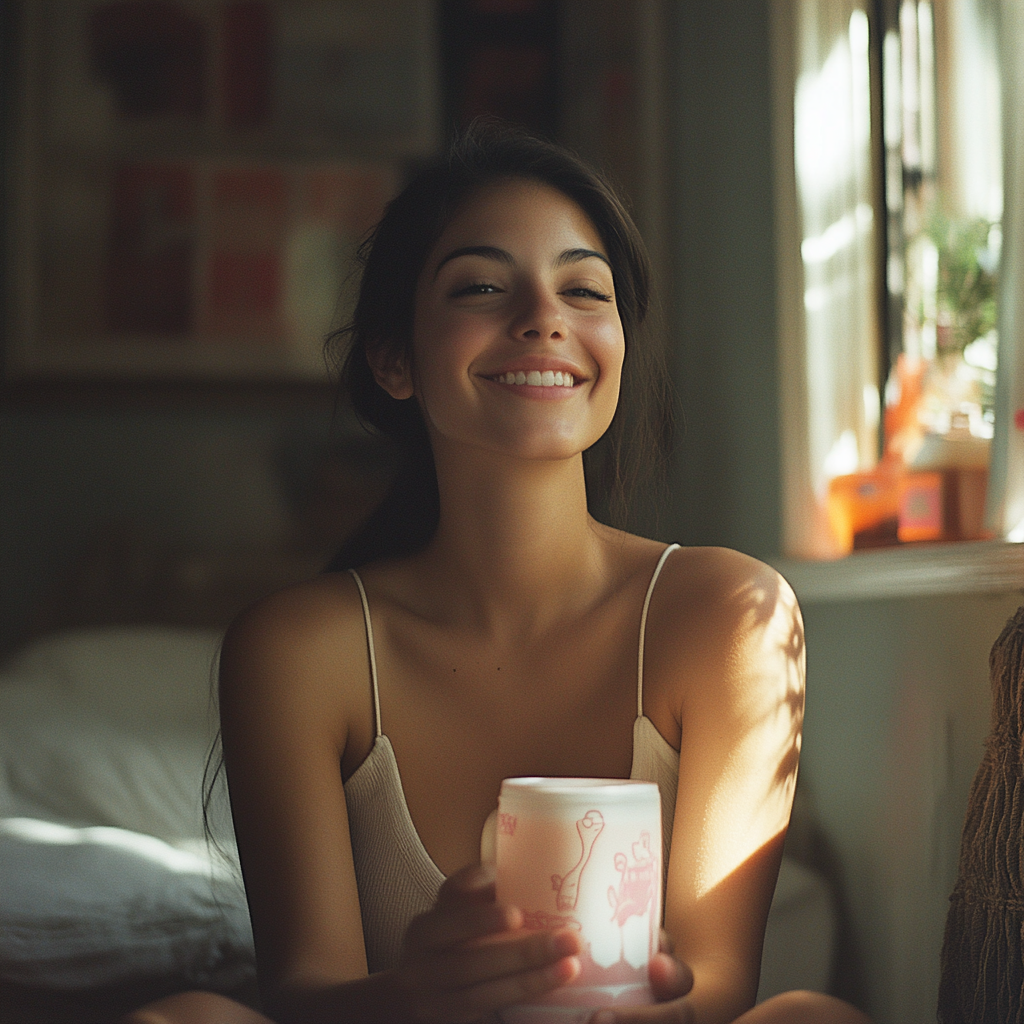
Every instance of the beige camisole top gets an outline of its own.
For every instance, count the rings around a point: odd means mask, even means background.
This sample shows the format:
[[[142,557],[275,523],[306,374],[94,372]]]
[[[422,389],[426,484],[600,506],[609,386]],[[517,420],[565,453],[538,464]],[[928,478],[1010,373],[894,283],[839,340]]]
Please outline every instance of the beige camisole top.
[[[364,615],[374,706],[376,738],[369,754],[344,785],[368,966],[370,974],[397,966],[403,937],[413,917],[432,908],[445,877],[424,848],[410,816],[394,751],[386,734],[382,731],[377,673],[369,602],[357,571],[349,570],[358,587]],[[640,627],[637,684],[637,717],[634,724],[631,778],[659,784],[662,806],[664,861],[667,866],[678,779],[679,756],[643,712],[643,655],[647,614],[654,587],[667,557],[678,545],[665,548],[651,578],[643,606]]]

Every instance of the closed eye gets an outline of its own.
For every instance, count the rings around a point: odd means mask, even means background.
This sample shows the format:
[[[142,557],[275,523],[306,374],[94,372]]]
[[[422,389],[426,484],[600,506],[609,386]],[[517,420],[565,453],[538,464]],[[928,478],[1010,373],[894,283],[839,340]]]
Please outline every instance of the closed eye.
[[[579,287],[567,289],[563,294],[569,295],[575,297],[594,299],[605,302],[612,302],[612,295],[603,293],[591,288]]]
[[[463,286],[452,292],[452,297],[496,294],[502,290],[495,285],[487,283],[479,282]]]

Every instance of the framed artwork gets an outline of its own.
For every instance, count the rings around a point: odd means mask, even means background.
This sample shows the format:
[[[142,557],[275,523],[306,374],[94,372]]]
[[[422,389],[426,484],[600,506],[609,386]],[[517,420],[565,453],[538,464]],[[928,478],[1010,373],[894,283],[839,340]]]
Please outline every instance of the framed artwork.
[[[17,132],[10,168],[5,380],[317,381],[324,378],[323,339],[350,309],[354,250],[400,185],[406,166],[435,152],[439,117],[433,4],[408,0],[25,0],[20,21]]]

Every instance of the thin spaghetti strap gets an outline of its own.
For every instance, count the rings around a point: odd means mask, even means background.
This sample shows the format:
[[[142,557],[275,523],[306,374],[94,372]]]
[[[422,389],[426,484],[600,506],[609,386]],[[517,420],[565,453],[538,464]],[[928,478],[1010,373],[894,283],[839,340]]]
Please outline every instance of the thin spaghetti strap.
[[[374,705],[375,725],[375,737],[380,737],[382,733],[377,671],[372,626],[368,601],[364,586],[360,577],[354,568],[348,569],[358,588],[362,606],[367,643]]]
[[[672,551],[680,547],[679,544],[674,543],[667,546],[662,553],[656,566],[647,590],[643,606],[641,618],[638,651],[637,713],[638,718],[643,716],[643,673],[645,636],[646,624],[649,606],[656,582],[668,557]]]

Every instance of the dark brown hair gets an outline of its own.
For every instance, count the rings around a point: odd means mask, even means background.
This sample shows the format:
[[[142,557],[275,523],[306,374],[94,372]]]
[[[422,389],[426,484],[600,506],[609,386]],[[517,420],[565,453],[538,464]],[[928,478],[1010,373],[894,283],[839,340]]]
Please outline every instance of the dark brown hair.
[[[517,127],[491,121],[478,121],[457,137],[442,160],[418,173],[387,207],[383,218],[359,248],[357,258],[362,270],[358,299],[351,321],[328,338],[328,355],[340,369],[342,391],[363,424],[396,442],[404,458],[392,490],[366,524],[348,540],[328,568],[351,568],[377,559],[410,554],[426,545],[436,530],[439,512],[436,475],[427,432],[416,399],[396,400],[377,384],[366,357],[370,350],[411,363],[414,302],[417,281],[432,248],[458,211],[481,187],[505,179],[531,179],[553,187],[577,204],[588,216],[602,239],[612,268],[617,305],[627,345],[619,405],[607,433],[584,455],[590,509],[602,509],[617,525],[626,522],[631,492],[663,469],[672,443],[670,390],[663,352],[641,331],[650,306],[651,267],[641,237],[619,197],[604,178],[563,147],[535,138]]]

